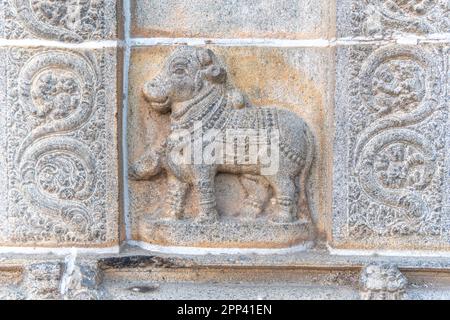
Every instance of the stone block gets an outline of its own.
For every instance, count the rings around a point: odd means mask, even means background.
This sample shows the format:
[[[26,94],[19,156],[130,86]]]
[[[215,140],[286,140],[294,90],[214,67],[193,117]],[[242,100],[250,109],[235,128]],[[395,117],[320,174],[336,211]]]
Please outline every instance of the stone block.
[[[159,47],[134,48],[132,52],[130,74],[128,128],[129,173],[129,192],[132,239],[158,245],[192,246],[201,247],[266,248],[288,247],[311,239],[313,234],[323,235],[327,227],[331,205],[329,172],[332,164],[331,159],[332,141],[328,133],[331,127],[332,115],[332,84],[329,78],[335,50],[328,48],[289,48],[225,47],[210,46],[215,61],[222,66],[216,77],[227,74],[228,100],[235,109],[248,110],[257,113],[264,106],[276,106],[269,110],[288,110],[303,119],[311,130],[315,145],[311,173],[305,186],[299,182],[297,191],[307,189],[309,200],[303,198],[295,205],[301,219],[292,223],[277,224],[269,221],[277,211],[274,189],[260,179],[243,180],[241,175],[225,173],[217,175],[215,182],[215,197],[220,223],[207,223],[195,221],[202,203],[192,190],[188,192],[184,207],[172,207],[179,219],[175,221],[164,219],[167,197],[178,196],[164,168],[154,167],[152,162],[153,152],[170,140],[172,115],[155,111],[150,107],[156,105],[145,92],[153,86],[149,81],[168,68],[164,65],[173,52],[182,52],[182,59],[191,59],[188,53],[197,52],[191,47],[161,46]],[[303,131],[299,130],[297,145],[302,145],[301,135]],[[210,82],[204,82],[200,88],[207,88]],[[312,224],[308,222],[309,212],[313,220]],[[216,123],[214,119],[209,119],[208,124]],[[281,122],[281,126],[287,126],[287,122]],[[290,169],[281,166],[280,171]],[[301,149],[306,155],[308,150]]]
[[[363,268],[360,278],[360,295],[362,300],[400,300],[405,299],[405,292],[408,285],[408,280],[400,271],[396,265],[388,264],[373,263]]]
[[[337,49],[336,132],[334,152],[333,221],[333,247],[355,249],[410,250],[449,250],[450,237],[449,202],[449,128],[448,115],[449,111],[448,92],[445,85],[448,81],[448,48],[442,45],[426,45],[414,46],[394,44],[385,46],[361,44]]]
[[[25,292],[26,299],[33,300],[55,300],[60,299],[60,283],[64,270],[64,265],[60,263],[51,261],[52,262],[39,262],[28,265],[24,273],[24,277],[22,285],[22,292]]]
[[[121,0],[85,0],[77,1],[63,0],[59,1],[47,0],[0,0],[0,38],[13,39],[39,39],[65,41],[75,42],[101,40],[109,40],[118,38],[121,32],[121,28],[117,18],[121,16]]]
[[[15,247],[23,246],[42,247],[110,247],[118,244],[119,203],[118,107],[120,100],[120,90],[117,85],[118,59],[117,49],[76,50],[21,47],[2,47],[0,51],[2,61],[0,79],[0,100],[3,106],[0,110],[0,177],[2,185],[0,189],[0,245]]]
[[[446,33],[450,32],[450,3],[446,0],[412,0],[408,1],[400,0],[341,0],[337,7],[337,31],[338,37],[369,37],[386,38],[396,35],[416,34],[421,36],[439,33]]]
[[[170,0],[162,1],[151,0],[147,1],[132,1],[132,37],[196,37],[219,38],[285,38],[289,39],[324,38],[334,35],[334,5],[325,0],[249,0],[245,1],[235,0],[206,1],[196,0],[182,1]]]

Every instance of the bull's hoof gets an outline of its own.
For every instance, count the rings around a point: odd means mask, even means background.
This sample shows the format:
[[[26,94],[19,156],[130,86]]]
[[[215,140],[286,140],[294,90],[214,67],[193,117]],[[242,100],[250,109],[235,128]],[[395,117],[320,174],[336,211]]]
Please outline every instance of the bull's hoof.
[[[278,224],[280,224],[293,223],[295,220],[292,214],[287,212],[282,212],[272,216],[271,221],[272,222]]]
[[[262,212],[262,207],[253,202],[249,201],[245,201],[243,206],[241,210],[241,216],[243,220],[253,220],[257,218]]]
[[[159,219],[163,221],[175,221],[180,219],[181,214],[182,213],[175,210],[168,208],[161,210],[159,215]]]
[[[219,216],[216,210],[214,209],[207,213],[201,213],[196,217],[195,221],[198,223],[206,224],[213,223],[217,222],[219,220]]]

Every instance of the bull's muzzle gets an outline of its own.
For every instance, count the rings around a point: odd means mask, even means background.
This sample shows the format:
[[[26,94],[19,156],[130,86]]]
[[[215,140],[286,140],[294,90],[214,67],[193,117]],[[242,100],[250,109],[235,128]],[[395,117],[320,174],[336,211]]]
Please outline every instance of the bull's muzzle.
[[[153,80],[146,83],[143,90],[144,95],[146,99],[150,104],[151,107],[155,110],[162,113],[169,112],[171,104],[170,98],[167,92],[168,92],[166,85],[157,80]]]

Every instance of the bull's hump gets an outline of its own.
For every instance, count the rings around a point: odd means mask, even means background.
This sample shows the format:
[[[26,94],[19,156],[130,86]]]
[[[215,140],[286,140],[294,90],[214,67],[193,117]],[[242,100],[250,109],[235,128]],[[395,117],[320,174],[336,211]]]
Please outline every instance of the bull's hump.
[[[274,129],[279,127],[279,121],[278,110],[275,108],[248,107],[250,108],[246,108],[237,110],[233,110],[233,115],[230,120],[227,126],[228,128],[237,129],[251,129],[255,130]]]

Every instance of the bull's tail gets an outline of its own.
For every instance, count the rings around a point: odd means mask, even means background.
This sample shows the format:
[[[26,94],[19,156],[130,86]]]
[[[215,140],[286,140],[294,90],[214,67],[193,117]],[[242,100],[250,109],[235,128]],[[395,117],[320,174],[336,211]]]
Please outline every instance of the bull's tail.
[[[305,206],[306,210],[301,212],[303,217],[300,216],[299,218],[304,218],[308,220],[312,220],[312,198],[311,189],[309,185],[309,179],[311,175],[311,171],[316,152],[315,145],[315,139],[312,133],[308,127],[306,131],[306,137],[308,146],[306,152],[307,152],[305,162],[302,171],[300,175],[300,186],[301,190],[298,201],[299,208],[304,208]]]

